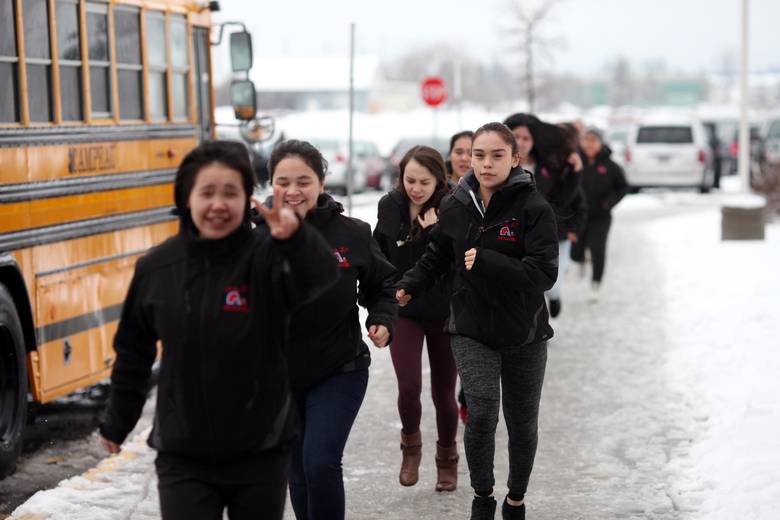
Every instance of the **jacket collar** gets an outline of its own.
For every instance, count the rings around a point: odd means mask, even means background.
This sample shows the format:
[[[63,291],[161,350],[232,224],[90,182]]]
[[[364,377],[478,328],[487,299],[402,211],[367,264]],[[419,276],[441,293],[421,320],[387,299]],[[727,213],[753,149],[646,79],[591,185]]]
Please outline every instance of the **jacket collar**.
[[[230,235],[221,239],[206,239],[200,238],[191,228],[182,228],[181,233],[185,240],[187,245],[187,252],[188,256],[213,260],[217,260],[228,257],[232,254],[244,244],[251,240],[252,232],[249,223],[244,223]]]
[[[461,178],[454,194],[454,198],[468,207],[469,205],[474,206],[474,197],[478,197],[480,185],[473,170],[470,170],[465,176]],[[495,194],[505,193],[529,186],[533,186],[535,184],[531,173],[519,166],[512,169],[509,176],[503,185],[499,189]]]

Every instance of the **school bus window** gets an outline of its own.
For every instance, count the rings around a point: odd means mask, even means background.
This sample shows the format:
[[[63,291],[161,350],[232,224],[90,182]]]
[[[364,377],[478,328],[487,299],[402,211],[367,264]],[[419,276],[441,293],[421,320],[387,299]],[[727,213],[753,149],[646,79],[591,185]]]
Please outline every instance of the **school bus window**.
[[[147,99],[150,110],[150,115],[153,120],[166,120],[168,112],[167,87],[166,79],[167,69],[167,49],[165,33],[165,20],[164,13],[156,11],[147,11],[145,15],[146,19],[146,42],[147,54],[149,95]]]
[[[189,119],[189,85],[188,74],[189,70],[187,28],[186,23],[186,19],[182,16],[171,16],[169,25],[172,49],[171,50],[171,56],[173,76],[173,99],[174,117],[177,119]]]
[[[62,117],[62,121],[78,121],[83,119],[82,76],[81,48],[79,30],[79,8],[77,0],[58,0],[56,7],[56,19],[60,80],[60,90]]]
[[[119,96],[119,114],[122,119],[143,119],[143,104],[142,99],[143,85],[140,34],[140,10],[136,8],[115,6],[114,11],[114,24],[116,43],[115,42]]]
[[[87,34],[90,84],[90,92],[93,118],[108,118],[112,115],[111,96],[110,63],[108,43],[108,9],[106,5],[87,3]]]
[[[16,40],[14,0],[0,0],[0,123],[14,123],[19,121],[18,100],[18,60]]]
[[[51,61],[49,31],[48,4],[47,0],[24,0],[23,5],[24,37],[25,59],[27,75],[28,107],[31,122],[48,122],[52,120],[51,73]]]

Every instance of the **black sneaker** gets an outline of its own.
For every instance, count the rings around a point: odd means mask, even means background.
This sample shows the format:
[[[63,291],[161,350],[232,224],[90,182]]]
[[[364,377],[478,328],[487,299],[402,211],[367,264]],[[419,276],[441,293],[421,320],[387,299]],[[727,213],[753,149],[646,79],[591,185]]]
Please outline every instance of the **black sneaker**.
[[[561,300],[559,299],[550,299],[549,304],[550,317],[556,317],[560,314],[561,308]]]
[[[502,505],[502,520],[525,520],[525,504],[518,506],[513,506],[509,505],[505,497],[505,499]]]
[[[497,504],[493,496],[484,497],[480,496],[475,496],[472,501],[471,514],[471,520],[493,520],[494,518]]]

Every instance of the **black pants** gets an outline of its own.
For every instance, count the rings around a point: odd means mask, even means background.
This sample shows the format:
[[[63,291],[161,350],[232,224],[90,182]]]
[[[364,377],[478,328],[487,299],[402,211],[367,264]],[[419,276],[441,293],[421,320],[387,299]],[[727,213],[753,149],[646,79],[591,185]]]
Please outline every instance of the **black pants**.
[[[572,244],[571,253],[571,259],[576,262],[584,262],[586,246],[591,251],[592,265],[592,281],[597,282],[601,281],[604,273],[606,256],[607,239],[612,219],[611,214],[590,219],[588,219],[584,232],[577,242]]]
[[[487,495],[494,489],[494,471],[495,436],[501,400],[509,438],[509,472],[507,484],[510,498],[514,500],[523,500],[527,488],[535,457],[538,438],[538,414],[547,356],[547,343],[543,342],[532,345],[518,346],[496,350],[465,336],[452,335],[451,345],[467,403],[469,415],[465,430],[464,443],[472,487],[478,495]]]
[[[277,451],[230,464],[212,464],[195,462],[161,454],[155,460],[158,477],[158,486],[162,520],[222,520],[226,508],[229,520],[282,520],[286,496],[286,479],[289,451]]]

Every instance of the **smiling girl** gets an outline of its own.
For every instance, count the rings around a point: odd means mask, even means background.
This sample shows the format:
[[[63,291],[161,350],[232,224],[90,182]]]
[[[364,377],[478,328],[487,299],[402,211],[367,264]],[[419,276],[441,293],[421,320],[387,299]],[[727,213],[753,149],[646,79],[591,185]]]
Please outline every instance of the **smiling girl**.
[[[493,461],[496,428],[501,397],[509,436],[509,492],[502,507],[503,518],[524,518],[524,498],[536,451],[538,410],[546,362],[547,342],[554,335],[549,323],[543,292],[552,286],[556,278],[558,250],[555,218],[549,205],[536,190],[530,175],[521,168],[516,141],[510,130],[502,123],[488,123],[475,132],[472,155],[472,172],[462,179],[454,193],[442,201],[438,222],[424,256],[402,277],[396,297],[405,306],[425,292],[444,273],[454,273],[448,331],[452,336],[451,345],[469,410],[464,439],[466,456],[475,497],[472,502],[472,519],[493,518],[495,511]]]
[[[283,515],[289,447],[295,435],[294,413],[283,354],[286,317],[299,304],[328,287],[338,272],[329,249],[318,233],[280,204],[259,210],[263,218],[255,230],[250,227],[250,196],[255,184],[254,174],[244,145],[220,141],[200,145],[186,156],[175,175],[174,198],[180,221],[180,232],[138,259],[113,343],[117,354],[111,377],[111,395],[99,437],[106,450],[115,454],[140,417],[149,387],[149,380],[160,340],[162,347],[154,425],[148,441],[158,452],[156,462],[162,520],[222,518],[226,508],[230,519],[262,518],[281,519]]]
[[[378,349],[387,346],[392,336],[397,310],[394,292],[395,269],[383,256],[372,236],[369,224],[343,215],[343,207],[324,191],[327,165],[320,152],[308,142],[290,140],[281,143],[273,150],[269,163],[269,170],[275,193],[273,204],[281,197],[285,208],[292,209],[300,218],[318,230],[329,244],[340,269],[340,275],[334,285],[292,315],[287,355],[293,394],[303,422],[303,434],[293,449],[290,471],[290,497],[297,519],[342,519],[345,513],[345,500],[341,462],[345,445],[366,391],[370,361],[369,349],[363,340],[358,313],[358,302],[368,310],[366,325],[368,338]]]

